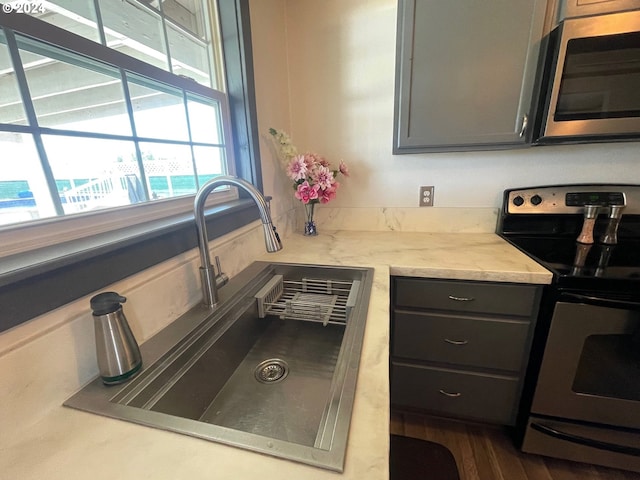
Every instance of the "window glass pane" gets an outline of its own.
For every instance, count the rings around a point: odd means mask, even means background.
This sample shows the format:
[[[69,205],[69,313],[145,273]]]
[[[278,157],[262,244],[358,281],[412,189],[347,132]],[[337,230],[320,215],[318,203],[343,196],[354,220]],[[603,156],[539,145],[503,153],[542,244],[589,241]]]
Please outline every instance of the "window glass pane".
[[[0,123],[26,125],[27,121],[23,106],[15,73],[4,34],[0,29]]]
[[[205,7],[202,0],[164,0],[162,3],[162,11],[166,17],[170,19],[176,24],[190,32],[199,38],[205,39]]]
[[[215,176],[228,174],[226,167],[226,163],[224,160],[224,150],[219,147],[210,147],[194,146],[194,153],[198,180],[201,185]]]
[[[28,134],[5,132],[0,132],[0,192],[0,225],[48,217],[57,215],[39,160],[32,136]]]
[[[206,44],[194,38],[175,26],[167,22],[167,33],[170,51],[173,73],[188,77],[203,85],[213,87],[210,71],[209,50]]]
[[[149,143],[141,143],[140,147],[142,154],[144,168],[148,183],[151,199],[166,198],[195,193],[197,189],[191,149],[188,145],[180,145]]]
[[[208,17],[209,2],[204,0],[52,0],[43,2],[44,10],[30,15],[95,42],[100,42],[98,18],[103,20],[106,46],[93,44],[89,52],[75,53],[83,44],[63,35],[50,37],[50,29],[14,33],[18,49],[15,59],[18,73],[25,72],[25,85],[19,84],[5,33],[0,27],[0,225],[127,205],[149,200],[195,194],[198,187],[213,177],[233,171],[226,153],[222,114],[227,99],[201,88],[195,94],[187,82],[174,87],[166,74],[133,62],[118,67],[120,56],[111,54],[108,47],[168,71],[167,46],[172,55],[170,71],[209,87],[215,86],[219,73],[213,62],[222,62],[222,56],[214,57],[211,36],[217,22]],[[20,125],[21,134],[9,132],[15,125]],[[35,118],[27,117],[32,105]],[[127,68],[126,79],[122,79],[122,68]],[[22,95],[30,95],[25,104]]]
[[[140,78],[127,75],[130,97],[131,97],[137,136],[143,137],[189,141],[185,107],[182,92],[159,84],[150,82]]]
[[[145,198],[135,154],[135,147],[133,142],[45,135],[43,141],[63,206],[65,214],[75,213],[137,203]]]
[[[168,65],[162,24],[160,15],[155,9],[144,6],[134,0],[99,0],[100,9],[109,47],[163,69],[168,70]]]
[[[131,135],[130,123],[125,104],[122,86],[118,71],[69,55],[61,55],[59,51],[51,49],[50,54],[45,56],[46,50],[27,41],[19,40],[20,51],[37,119],[40,126],[73,130],[114,134]]]
[[[218,102],[193,96],[188,96],[187,101],[188,113],[192,139],[195,142],[218,144],[222,143],[221,123],[220,116],[220,110]]]
[[[38,18],[66,30],[96,42],[100,43],[100,37],[97,25],[95,8],[93,0],[49,0],[46,4],[46,13],[37,16]]]

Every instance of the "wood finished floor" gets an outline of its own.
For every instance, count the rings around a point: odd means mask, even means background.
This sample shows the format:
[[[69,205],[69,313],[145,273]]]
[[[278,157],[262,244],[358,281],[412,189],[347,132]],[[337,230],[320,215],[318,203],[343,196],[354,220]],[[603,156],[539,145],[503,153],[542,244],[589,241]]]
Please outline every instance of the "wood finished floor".
[[[454,454],[461,480],[640,480],[640,474],[636,473],[522,453],[514,445],[507,432],[499,427],[469,424],[406,413],[391,412],[391,433],[429,440],[444,445]]]

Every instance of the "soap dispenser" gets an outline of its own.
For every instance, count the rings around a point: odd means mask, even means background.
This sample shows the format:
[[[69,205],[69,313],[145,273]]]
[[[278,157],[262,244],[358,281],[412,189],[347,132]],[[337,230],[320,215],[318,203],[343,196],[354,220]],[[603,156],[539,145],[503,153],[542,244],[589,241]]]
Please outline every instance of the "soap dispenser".
[[[99,370],[103,383],[109,385],[122,383],[133,377],[141,369],[142,361],[139,347],[125,317],[121,304],[125,302],[126,298],[114,292],[103,292],[91,298],[90,303],[94,318],[96,347]]]

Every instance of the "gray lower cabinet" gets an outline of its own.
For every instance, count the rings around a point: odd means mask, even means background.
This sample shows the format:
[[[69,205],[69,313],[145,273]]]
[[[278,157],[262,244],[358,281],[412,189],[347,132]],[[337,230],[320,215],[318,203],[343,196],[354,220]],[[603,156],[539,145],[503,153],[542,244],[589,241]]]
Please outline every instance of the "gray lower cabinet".
[[[524,146],[530,139],[532,108],[537,67],[544,27],[547,0],[399,0],[396,58],[396,92],[395,97],[394,154],[436,151],[497,149]]]
[[[537,285],[392,277],[391,350],[391,405],[397,408],[417,410],[436,415],[507,425],[515,423],[542,287]]]

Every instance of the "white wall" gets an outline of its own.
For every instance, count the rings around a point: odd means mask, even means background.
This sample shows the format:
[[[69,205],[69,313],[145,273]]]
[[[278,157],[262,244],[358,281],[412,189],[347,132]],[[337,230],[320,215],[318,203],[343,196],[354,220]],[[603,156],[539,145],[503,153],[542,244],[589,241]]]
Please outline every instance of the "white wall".
[[[271,0],[264,2],[258,0],[251,3],[251,16],[254,64],[254,75],[256,94],[264,192],[274,197],[272,201],[272,210],[276,215],[288,211],[297,206],[290,181],[286,178],[279,165],[279,161],[273,140],[268,131],[270,127],[291,131],[291,125],[289,103],[289,76],[286,45],[287,37],[285,10],[283,0]]]
[[[337,198],[331,205],[335,207],[417,207],[419,185],[435,185],[435,207],[499,207],[503,190],[507,188],[565,183],[611,182],[640,183],[640,143],[635,143],[542,147],[508,151],[424,154],[394,156],[391,152],[393,124],[397,0],[251,0],[251,9],[260,131],[265,133],[269,126],[279,127],[289,131],[299,149],[315,151],[332,160],[344,159],[351,169],[351,178],[344,181]],[[263,171],[270,180],[284,177],[272,160],[268,143],[262,142]],[[282,190],[288,198],[292,196],[290,189]]]

